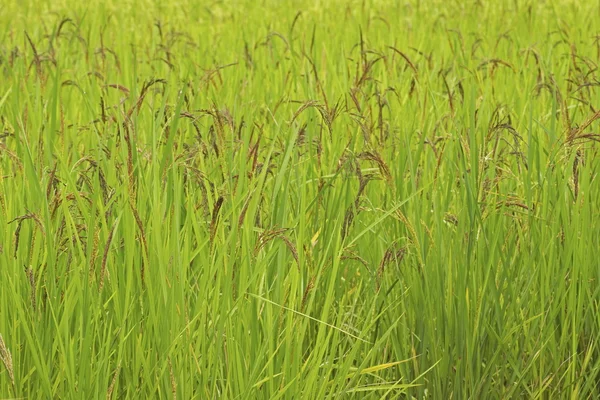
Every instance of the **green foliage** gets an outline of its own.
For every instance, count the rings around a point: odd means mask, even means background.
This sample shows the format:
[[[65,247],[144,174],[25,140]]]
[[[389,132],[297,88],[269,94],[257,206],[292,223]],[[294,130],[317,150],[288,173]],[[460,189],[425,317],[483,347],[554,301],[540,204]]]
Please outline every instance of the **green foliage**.
[[[239,1],[198,4],[189,0],[77,2],[26,1],[1,6],[0,25],[0,398],[132,398],[227,399],[414,398],[590,398],[597,395],[600,369],[600,270],[596,252],[600,243],[600,188],[597,182],[600,105],[600,22],[598,2],[540,1],[480,2],[402,1]]]

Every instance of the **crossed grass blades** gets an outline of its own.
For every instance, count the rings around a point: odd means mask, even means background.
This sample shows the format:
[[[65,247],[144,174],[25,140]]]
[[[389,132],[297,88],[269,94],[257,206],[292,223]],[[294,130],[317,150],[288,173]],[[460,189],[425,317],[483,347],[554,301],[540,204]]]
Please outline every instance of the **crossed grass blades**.
[[[525,1],[505,3],[398,2],[337,0],[323,3],[277,1],[198,4],[185,1],[110,1],[88,6],[71,0],[2,5],[0,29],[0,398],[309,398],[595,398],[599,389],[599,213],[598,158],[600,30],[597,3]]]

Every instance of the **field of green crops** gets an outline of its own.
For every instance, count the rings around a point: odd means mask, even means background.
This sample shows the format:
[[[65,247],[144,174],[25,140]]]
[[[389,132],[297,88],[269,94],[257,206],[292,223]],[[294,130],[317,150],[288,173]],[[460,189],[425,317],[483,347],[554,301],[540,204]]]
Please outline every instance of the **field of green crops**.
[[[598,1],[276,0],[193,1],[189,0],[9,1],[0,5],[0,399],[554,399],[588,399],[600,397],[600,110],[600,5]]]

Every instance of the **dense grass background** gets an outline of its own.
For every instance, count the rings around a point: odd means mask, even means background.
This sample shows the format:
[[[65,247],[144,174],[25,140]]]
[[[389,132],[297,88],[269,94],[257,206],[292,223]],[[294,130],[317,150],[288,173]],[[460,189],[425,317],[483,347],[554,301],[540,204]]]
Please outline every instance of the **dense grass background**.
[[[73,1],[3,3],[0,16],[0,398],[244,398],[595,398],[600,390],[600,311],[598,142],[600,95],[600,6],[598,2],[538,1],[491,2],[279,1],[190,2],[141,0],[88,5]]]

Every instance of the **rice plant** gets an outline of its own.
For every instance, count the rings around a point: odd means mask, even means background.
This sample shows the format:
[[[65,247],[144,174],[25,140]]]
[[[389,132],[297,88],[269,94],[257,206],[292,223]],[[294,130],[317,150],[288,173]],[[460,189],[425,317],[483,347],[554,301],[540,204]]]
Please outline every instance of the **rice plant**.
[[[518,0],[505,2],[338,0],[132,1],[23,0],[0,5],[0,398],[130,399],[348,399],[584,399],[600,397],[600,260],[600,188],[598,181],[600,126],[600,5],[596,2]]]

